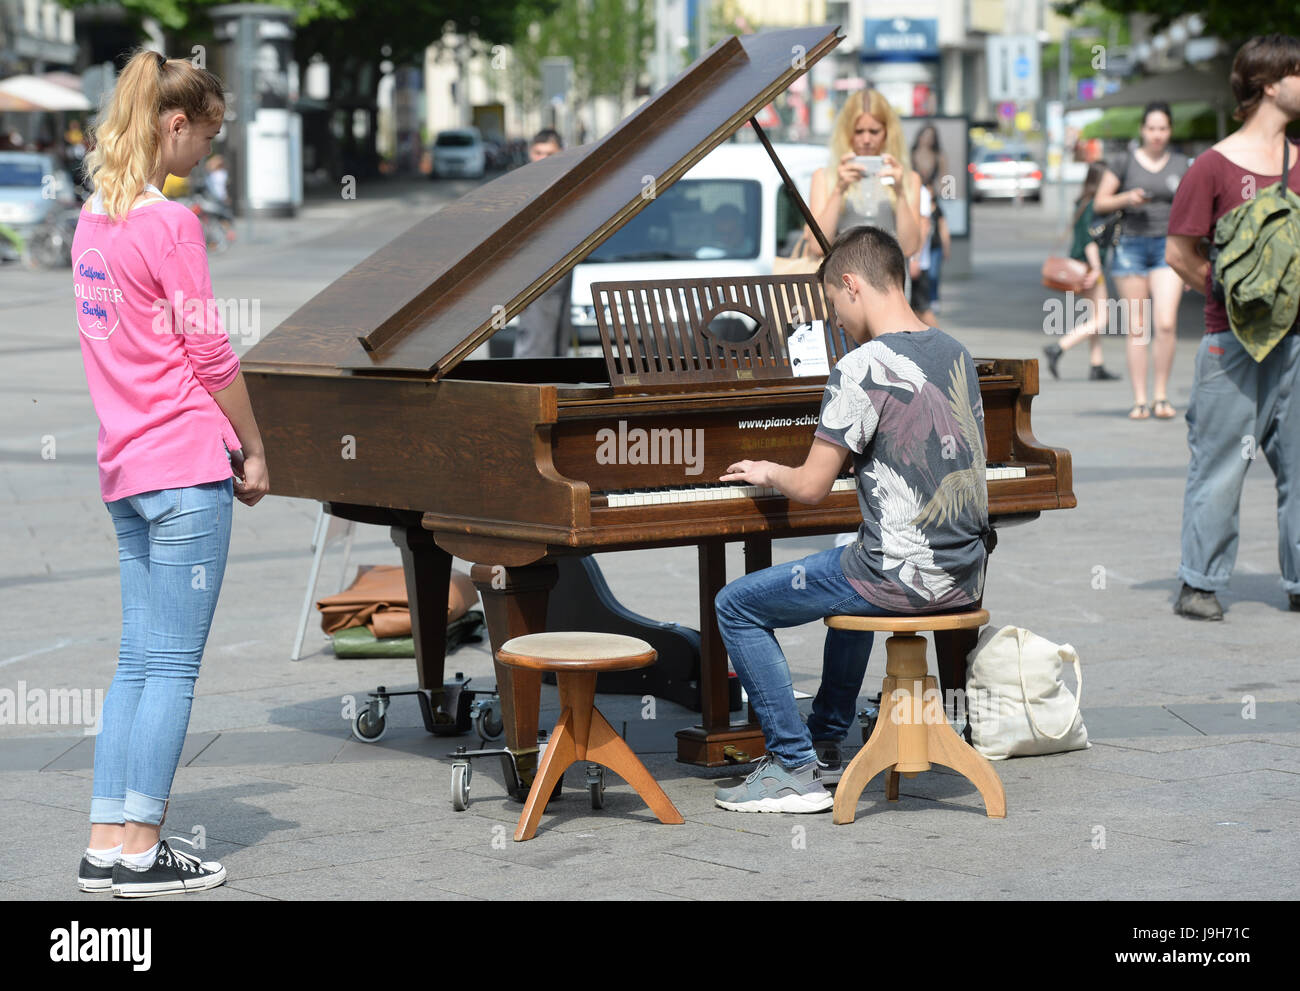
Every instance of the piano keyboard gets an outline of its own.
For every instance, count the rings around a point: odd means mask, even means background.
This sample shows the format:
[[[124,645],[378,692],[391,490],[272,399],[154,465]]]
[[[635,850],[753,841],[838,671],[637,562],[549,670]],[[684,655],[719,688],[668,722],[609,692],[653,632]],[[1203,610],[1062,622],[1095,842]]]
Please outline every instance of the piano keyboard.
[[[781,495],[775,487],[757,486],[741,482],[733,482],[690,486],[601,492],[593,493],[594,497],[603,497],[608,507],[613,508],[695,502],[751,499]],[[1023,467],[994,465],[986,467],[986,480],[1025,478],[1027,473]],[[854,477],[840,477],[834,481],[831,492],[853,492],[856,487]]]

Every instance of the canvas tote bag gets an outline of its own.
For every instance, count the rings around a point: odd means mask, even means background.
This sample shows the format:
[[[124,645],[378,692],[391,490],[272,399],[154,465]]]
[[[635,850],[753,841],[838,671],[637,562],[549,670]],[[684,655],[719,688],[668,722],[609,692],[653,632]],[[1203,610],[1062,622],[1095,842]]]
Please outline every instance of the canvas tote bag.
[[[1029,631],[1010,625],[997,629],[987,626],[968,658],[967,709],[971,730],[971,742],[977,751],[992,761],[1017,756],[1049,754],[1091,747],[1079,710],[1082,690],[1081,668],[1077,652],[1070,644],[1058,645]],[[1080,697],[1076,698],[1060,677],[1065,663],[1072,664]]]

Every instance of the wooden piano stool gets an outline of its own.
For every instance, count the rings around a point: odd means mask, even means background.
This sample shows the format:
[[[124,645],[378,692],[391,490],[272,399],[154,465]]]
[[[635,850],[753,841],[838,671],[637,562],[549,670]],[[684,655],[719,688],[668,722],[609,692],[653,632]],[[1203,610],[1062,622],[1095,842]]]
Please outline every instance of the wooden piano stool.
[[[964,742],[950,726],[935,678],[928,675],[925,639],[917,634],[927,631],[976,630],[988,622],[989,613],[982,609],[960,613],[923,615],[911,617],[831,616],[823,620],[828,627],[859,631],[889,632],[886,674],[882,686],[880,714],[870,738],[846,768],[836,788],[832,819],[837,825],[854,822],[858,801],[867,784],[882,770],[887,770],[886,797],[891,802],[898,801],[899,774],[911,777],[937,763],[953,768],[973,783],[983,799],[989,818],[1006,818],[1005,790],[990,761]]]
[[[580,632],[544,632],[516,637],[504,643],[495,656],[502,664],[537,672],[555,672],[563,711],[555,727],[528,794],[514,837],[517,842],[533,838],[549,796],[569,766],[584,759],[610,769],[632,786],[663,824],[683,824],[683,817],[631,749],[594,705],[596,679],[599,672],[631,670],[655,663],[656,651],[641,639],[615,634]]]

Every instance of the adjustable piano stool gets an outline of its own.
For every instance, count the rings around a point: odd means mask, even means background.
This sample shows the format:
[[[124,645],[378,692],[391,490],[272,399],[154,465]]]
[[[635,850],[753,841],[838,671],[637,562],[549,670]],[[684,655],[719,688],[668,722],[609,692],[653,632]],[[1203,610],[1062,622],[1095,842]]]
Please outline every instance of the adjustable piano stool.
[[[979,628],[988,622],[989,613],[983,609],[961,613],[921,615],[913,617],[833,616],[823,619],[828,627],[850,630],[888,632],[886,676],[883,680],[880,712],[870,739],[849,764],[838,782],[833,807],[834,824],[853,823],[858,801],[867,784],[882,770],[887,770],[886,800],[898,802],[899,774],[910,778],[938,763],[953,768],[974,784],[985,803],[988,818],[1006,818],[1006,804],[1004,788],[990,761],[963,741],[949,724],[935,677],[927,675],[926,643],[920,632]]]
[[[563,712],[552,733],[529,792],[514,837],[517,842],[533,838],[546,803],[568,766],[584,759],[610,769],[631,785],[663,824],[682,824],[684,819],[635,754],[594,705],[596,678],[600,672],[632,670],[655,663],[657,652],[643,640],[625,635],[584,632],[543,632],[516,637],[505,642],[495,655],[500,662],[511,667],[555,673]],[[599,808],[603,784],[603,772],[591,786],[593,806]]]

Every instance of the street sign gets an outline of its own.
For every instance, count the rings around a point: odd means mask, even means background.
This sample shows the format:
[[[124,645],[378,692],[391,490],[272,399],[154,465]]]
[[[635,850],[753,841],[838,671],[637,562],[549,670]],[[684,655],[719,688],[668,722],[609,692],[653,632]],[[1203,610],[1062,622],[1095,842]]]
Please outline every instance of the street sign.
[[[1041,95],[1040,74],[1040,44],[1034,35],[997,35],[986,38],[986,60],[988,68],[988,94],[991,101],[1019,101],[1026,102],[1039,99]]]

